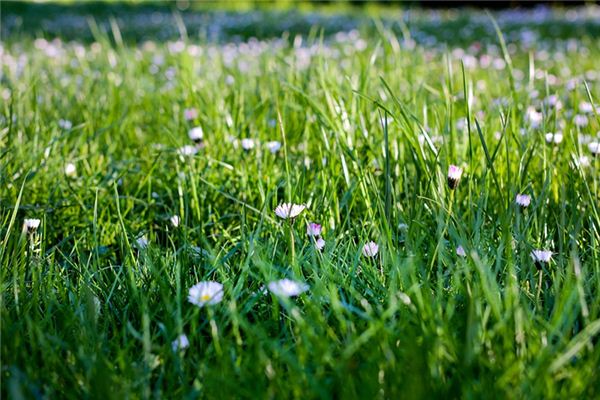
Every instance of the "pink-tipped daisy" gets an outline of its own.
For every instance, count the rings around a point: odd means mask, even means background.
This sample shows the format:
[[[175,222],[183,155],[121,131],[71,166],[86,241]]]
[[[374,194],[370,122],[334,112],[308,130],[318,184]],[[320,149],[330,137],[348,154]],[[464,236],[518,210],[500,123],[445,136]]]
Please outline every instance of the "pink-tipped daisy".
[[[275,210],[275,214],[279,217],[283,219],[292,219],[298,216],[306,207],[306,206],[302,204],[283,203],[278,205]]]
[[[307,235],[310,236],[318,236],[320,235],[322,230],[322,226],[320,224],[314,223],[309,223],[307,227]]]
[[[461,168],[455,165],[450,165],[448,171],[448,177],[447,179],[449,188],[451,189],[455,189],[458,185],[462,175],[463,171]]]
[[[194,108],[186,108],[184,111],[184,119],[188,121],[196,119],[198,117],[198,113],[196,109]]]
[[[379,247],[376,242],[370,241],[363,246],[363,250],[362,251],[364,256],[367,257],[374,257],[378,254],[379,248]]]

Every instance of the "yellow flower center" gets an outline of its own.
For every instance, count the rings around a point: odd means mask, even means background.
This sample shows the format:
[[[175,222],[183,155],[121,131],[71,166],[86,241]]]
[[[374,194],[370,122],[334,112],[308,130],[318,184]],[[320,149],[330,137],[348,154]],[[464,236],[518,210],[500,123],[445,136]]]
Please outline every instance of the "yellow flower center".
[[[200,299],[202,300],[200,301],[207,301],[211,299],[211,296],[207,294],[203,294],[205,295],[202,295]]]

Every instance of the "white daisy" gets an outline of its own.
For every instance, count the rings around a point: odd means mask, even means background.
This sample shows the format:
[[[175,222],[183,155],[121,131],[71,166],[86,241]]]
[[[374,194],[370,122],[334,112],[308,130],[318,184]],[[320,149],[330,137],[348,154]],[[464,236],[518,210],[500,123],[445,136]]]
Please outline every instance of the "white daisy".
[[[560,131],[555,133],[549,132],[550,133],[546,133],[545,138],[546,142],[550,144],[560,144],[563,140],[563,135]]]
[[[600,155],[600,142],[596,141],[588,143],[588,147],[589,151],[595,156],[596,156]]]
[[[197,147],[189,145],[185,145],[185,146],[180,147],[177,151],[179,155],[184,156],[192,156],[196,154],[197,154],[198,150]]]
[[[174,215],[170,217],[170,221],[171,223],[174,227],[178,227],[180,224],[180,217],[178,215]]]
[[[41,221],[40,219],[24,219],[24,224],[23,226],[26,231],[32,230],[36,230],[40,225]]]
[[[72,122],[68,120],[64,119],[59,119],[58,124],[60,127],[66,130],[70,130],[72,127]]]
[[[448,185],[450,189],[454,189],[457,187],[460,180],[463,172],[462,168],[459,167],[455,165],[450,165],[448,171],[448,177],[447,179]]]
[[[138,248],[139,249],[144,249],[148,246],[149,242],[145,235],[136,239],[136,245]]]
[[[456,249],[456,254],[461,257],[466,257],[466,253],[465,249],[461,246],[458,246]]]
[[[201,126],[197,126],[189,130],[188,135],[191,140],[197,143],[202,141],[203,139],[203,130]]]
[[[185,334],[181,334],[171,343],[172,349],[173,351],[182,350],[183,350],[189,347],[189,341],[186,335]]]
[[[325,247],[326,242],[322,238],[318,238],[315,243],[315,248],[320,251],[321,250]]]
[[[553,254],[552,251],[548,250],[534,250],[531,252],[531,256],[537,267],[540,268],[542,264],[545,264],[549,263],[551,259]]]
[[[75,176],[77,172],[76,165],[72,163],[68,163],[65,167],[65,174],[70,177],[74,177]]]
[[[271,142],[267,142],[266,145],[269,151],[273,154],[277,153],[281,148],[282,144],[278,141],[269,141]]]
[[[241,140],[241,145],[243,149],[247,151],[252,150],[255,146],[255,142],[253,139],[249,138],[245,138]]]
[[[290,297],[297,296],[302,293],[308,290],[309,286],[303,283],[294,281],[286,278],[276,281],[270,282],[267,286],[270,292],[277,296],[284,297]]]
[[[531,196],[530,196],[526,194],[517,194],[515,200],[516,204],[524,208],[528,207],[530,204],[531,200]]]
[[[205,305],[213,305],[218,303],[222,301],[223,297],[223,285],[220,283],[212,281],[202,281],[193,286],[189,289],[188,300],[191,303],[199,307],[203,307]]]
[[[306,206],[302,204],[283,203],[278,205],[275,210],[275,214],[279,217],[283,219],[288,219],[297,217],[306,207]]]
[[[367,257],[375,257],[378,253],[379,249],[378,245],[374,242],[370,241],[363,246],[363,250],[362,251],[364,256]]]

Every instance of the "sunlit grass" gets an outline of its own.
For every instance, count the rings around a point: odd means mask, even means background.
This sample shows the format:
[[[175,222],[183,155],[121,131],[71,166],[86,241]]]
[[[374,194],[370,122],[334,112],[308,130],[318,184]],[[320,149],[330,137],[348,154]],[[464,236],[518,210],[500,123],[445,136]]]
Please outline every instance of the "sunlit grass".
[[[106,33],[92,25],[94,43],[40,41],[22,32],[3,38],[0,149],[0,240],[2,396],[8,398],[242,397],[265,398],[448,398],[593,398],[599,394],[600,252],[598,113],[600,43],[593,35],[561,40],[527,40],[533,27],[515,28],[504,47],[499,36],[481,44],[476,33],[453,46],[440,34],[434,42],[425,35],[399,35],[371,20],[355,30],[323,38],[317,33],[285,39],[216,42],[191,36],[178,41],[129,41],[116,23]]]

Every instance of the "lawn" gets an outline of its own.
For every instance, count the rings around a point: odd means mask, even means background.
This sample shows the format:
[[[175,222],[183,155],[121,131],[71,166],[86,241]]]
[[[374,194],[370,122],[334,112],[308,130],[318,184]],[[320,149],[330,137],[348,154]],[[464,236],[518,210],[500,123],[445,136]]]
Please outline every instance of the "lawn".
[[[2,2],[0,101],[0,174],[1,396],[6,399],[239,398],[377,398],[396,399],[475,398],[592,399],[600,396],[600,7],[561,9],[432,11],[397,7],[217,10],[197,4],[182,10],[173,5],[31,4]]]

